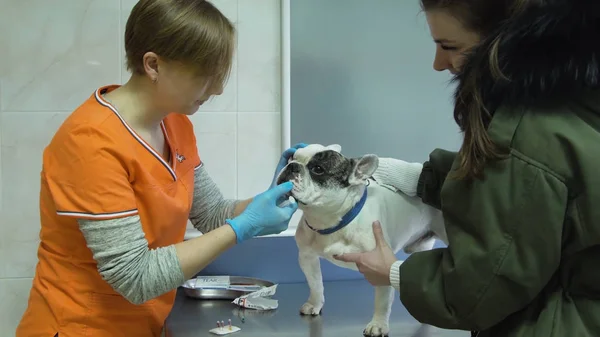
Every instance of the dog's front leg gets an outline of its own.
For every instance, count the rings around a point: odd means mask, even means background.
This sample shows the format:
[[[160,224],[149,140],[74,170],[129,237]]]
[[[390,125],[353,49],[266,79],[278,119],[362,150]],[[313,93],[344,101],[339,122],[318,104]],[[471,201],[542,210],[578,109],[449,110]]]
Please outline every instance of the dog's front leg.
[[[315,252],[307,249],[300,249],[299,256],[299,264],[306,278],[310,290],[310,294],[307,302],[301,307],[300,312],[303,315],[320,315],[324,302],[324,289],[320,264],[319,257]]]
[[[394,288],[391,286],[377,286],[375,289],[375,299],[374,314],[371,321],[364,330],[364,336],[387,336],[389,333],[389,319],[394,298]]]

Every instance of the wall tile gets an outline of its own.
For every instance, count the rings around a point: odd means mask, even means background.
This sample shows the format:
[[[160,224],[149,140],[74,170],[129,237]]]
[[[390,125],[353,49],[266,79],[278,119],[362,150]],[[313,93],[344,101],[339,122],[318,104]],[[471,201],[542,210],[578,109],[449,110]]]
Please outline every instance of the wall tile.
[[[6,111],[71,111],[93,92],[96,87],[109,83],[119,82],[119,50],[118,46],[119,0],[64,0],[56,1],[32,0],[30,1],[9,1],[0,12],[0,31],[4,32],[8,48],[3,49],[3,63],[10,65],[0,75],[2,86],[1,110]]]
[[[225,198],[236,198],[236,183],[237,179],[236,172],[236,113],[216,113],[212,112],[206,113],[199,112],[190,117],[194,126],[199,154],[209,174],[221,190]]]
[[[4,112],[0,114],[2,143],[0,154],[2,161],[3,224],[0,228],[0,277],[32,277],[37,259],[36,253],[39,240],[39,199],[40,175],[43,151],[60,125],[70,113],[26,112]]]
[[[281,154],[280,119],[280,113],[244,113],[238,114],[237,168],[238,186],[238,198],[248,198],[265,191],[271,183],[277,163]]]
[[[237,52],[234,56],[232,69],[230,77],[223,92],[220,96],[214,97],[209,101],[204,104],[200,110],[202,112],[216,112],[237,111]],[[126,83],[132,74],[126,69],[126,59],[123,39],[125,32],[126,23],[132,9],[138,0],[122,0],[121,20],[119,38],[121,73],[121,83]],[[228,18],[237,26],[237,0],[213,0],[212,3]]]
[[[280,38],[280,0],[254,0],[252,1],[239,1],[238,12],[239,37],[238,42],[238,111],[245,112],[280,112],[280,67],[281,61]]]
[[[30,278],[18,278],[16,279],[0,279],[0,336],[15,336],[16,328],[20,321],[27,306],[32,279]]]
[[[238,88],[237,81],[238,73],[237,69],[238,55],[236,49],[234,56],[233,64],[230,76],[222,94],[218,97],[214,97],[203,105],[201,109],[202,112],[219,111],[217,112],[232,111],[237,111],[238,107],[237,97],[238,95]],[[238,0],[213,0],[212,2],[227,18],[233,22],[237,30],[238,24]]]
[[[2,145],[2,141],[1,124],[0,126],[0,224],[4,223],[4,219],[3,206],[3,191],[2,166],[2,158],[1,153]],[[0,119],[1,121],[1,116]]]
[[[0,112],[0,220],[4,219],[3,209],[2,192],[2,158],[1,154],[2,142],[2,125],[1,110]],[[2,93],[1,86],[1,82],[0,85],[0,107],[1,105],[1,91]],[[1,65],[0,65],[1,68],[3,66]]]
[[[127,70],[125,53],[124,40],[125,29],[128,18],[133,8],[138,1],[139,0],[121,0],[120,14],[119,29],[118,38],[120,74],[120,83],[123,84],[127,82],[132,73]]]

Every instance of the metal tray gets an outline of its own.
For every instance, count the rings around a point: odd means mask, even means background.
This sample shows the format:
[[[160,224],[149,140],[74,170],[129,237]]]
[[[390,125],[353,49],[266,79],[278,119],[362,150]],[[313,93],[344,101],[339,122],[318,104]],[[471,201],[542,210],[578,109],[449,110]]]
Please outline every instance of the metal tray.
[[[182,286],[185,296],[196,299],[223,300],[231,300],[250,293],[254,291],[247,291],[224,289],[207,289],[186,287],[185,284]],[[264,280],[255,278],[236,276],[230,276],[230,284],[244,284],[259,285],[265,287],[269,287],[274,285],[274,283]]]

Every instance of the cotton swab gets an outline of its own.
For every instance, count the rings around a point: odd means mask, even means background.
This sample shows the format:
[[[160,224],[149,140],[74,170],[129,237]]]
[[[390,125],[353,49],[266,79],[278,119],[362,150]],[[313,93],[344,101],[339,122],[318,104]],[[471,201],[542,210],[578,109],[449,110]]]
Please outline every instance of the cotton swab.
[[[225,335],[237,332],[241,330],[239,327],[235,326],[232,325],[232,321],[230,318],[228,321],[228,329],[225,328],[225,322],[221,320],[222,321],[217,321],[217,328],[214,328],[208,331],[211,333],[217,335]]]

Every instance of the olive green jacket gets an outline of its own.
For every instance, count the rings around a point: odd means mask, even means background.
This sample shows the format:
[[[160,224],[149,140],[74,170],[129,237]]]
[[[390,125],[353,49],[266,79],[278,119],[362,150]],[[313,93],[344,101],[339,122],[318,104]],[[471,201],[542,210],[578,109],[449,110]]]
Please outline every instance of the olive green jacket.
[[[449,241],[448,247],[413,254],[400,266],[400,299],[411,315],[421,322],[444,328],[478,331],[478,337],[561,337],[600,336],[600,269],[595,268],[600,265],[600,93],[596,84],[600,81],[600,32],[597,19],[600,15],[583,6],[581,0],[559,0],[556,8],[532,9],[524,13],[502,32],[500,50],[501,68],[512,81],[494,82],[483,51],[477,51],[469,57],[459,81],[475,73],[480,74],[481,93],[493,113],[487,132],[495,143],[511,150],[506,159],[488,163],[484,170],[484,178],[471,184],[446,177],[458,165],[456,153],[438,149],[432,152],[421,173],[418,194],[424,202],[442,210]],[[524,29],[532,22],[559,23],[542,31]],[[529,41],[529,48],[517,53],[524,40]],[[596,21],[582,20],[593,14]],[[583,39],[579,45],[571,39]],[[491,43],[492,37],[482,44]]]

